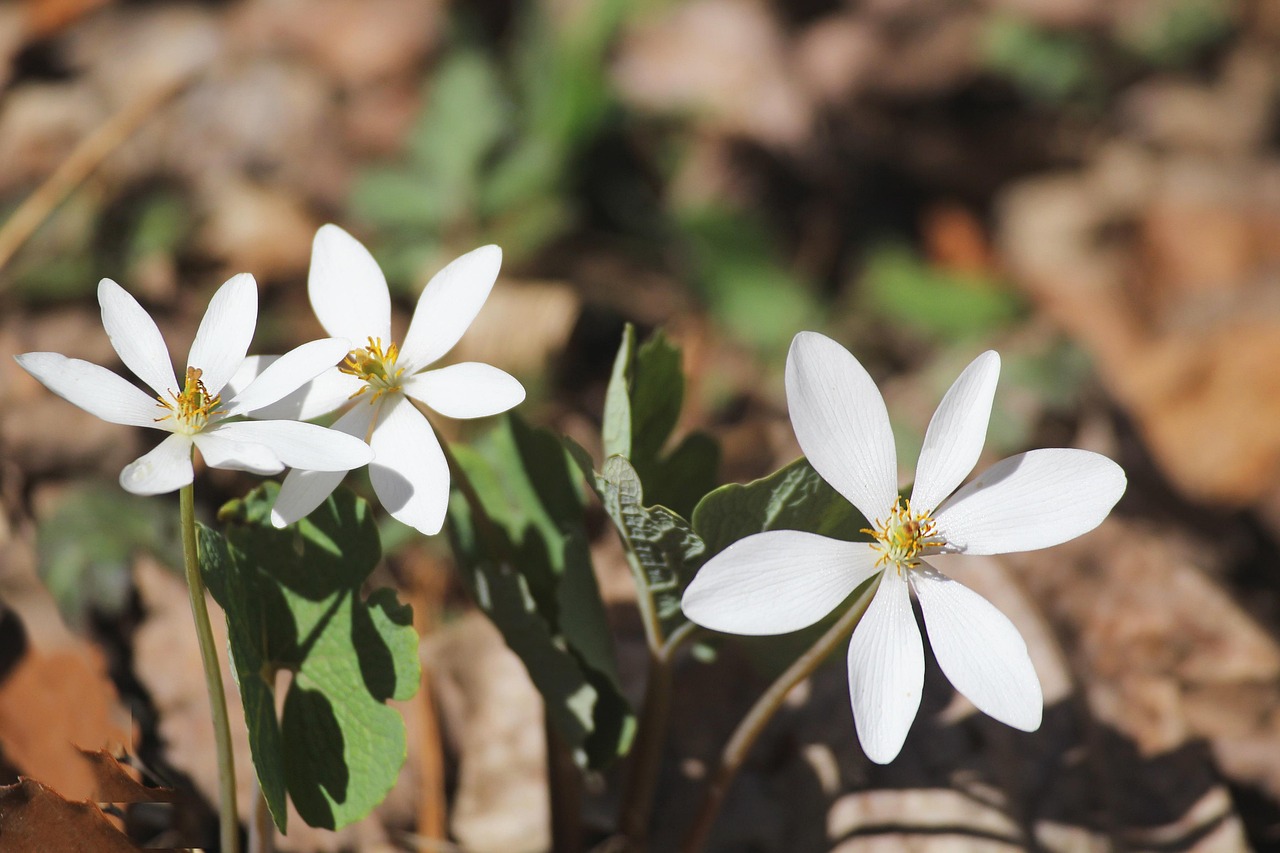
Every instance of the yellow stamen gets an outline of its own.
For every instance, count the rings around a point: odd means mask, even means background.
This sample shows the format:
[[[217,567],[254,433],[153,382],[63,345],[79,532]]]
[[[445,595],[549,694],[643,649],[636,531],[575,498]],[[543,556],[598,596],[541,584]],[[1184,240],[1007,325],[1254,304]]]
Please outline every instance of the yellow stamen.
[[[393,342],[384,350],[380,339],[369,337],[366,348],[352,350],[339,367],[340,371],[363,380],[366,384],[350,396],[352,400],[368,391],[372,392],[370,402],[376,402],[382,394],[398,392],[401,388],[400,378],[404,369],[396,366],[398,358],[398,346]]]
[[[912,511],[909,499],[898,498],[886,520],[876,519],[876,530],[866,529],[861,530],[875,538],[874,547],[882,552],[875,565],[879,567],[891,563],[900,570],[913,568],[919,564],[918,556],[928,547],[941,547],[946,542],[937,535],[936,524],[928,512],[916,513]]]
[[[155,420],[158,422],[174,418],[192,432],[202,430],[222,402],[220,395],[211,395],[202,380],[202,369],[187,367],[184,388],[181,393],[170,392],[172,402],[163,396],[156,397],[160,406],[169,412]]]

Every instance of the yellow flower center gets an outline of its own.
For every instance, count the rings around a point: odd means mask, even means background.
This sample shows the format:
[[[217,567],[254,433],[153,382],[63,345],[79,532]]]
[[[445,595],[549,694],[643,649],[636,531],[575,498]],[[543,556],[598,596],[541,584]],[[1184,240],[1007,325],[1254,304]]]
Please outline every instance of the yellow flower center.
[[[221,395],[211,395],[202,380],[202,369],[187,367],[184,389],[181,393],[170,392],[172,401],[162,396],[157,397],[160,406],[169,412],[155,420],[158,422],[174,418],[185,432],[192,433],[201,431],[221,404]]]
[[[872,545],[882,553],[876,563],[877,568],[891,563],[900,570],[913,568],[919,564],[918,555],[928,547],[939,547],[945,544],[944,540],[937,536],[936,524],[928,512],[916,513],[912,511],[909,499],[898,498],[886,520],[876,519],[876,530],[863,529],[862,532],[872,535],[876,541]]]
[[[403,369],[396,366],[398,358],[398,346],[393,342],[384,350],[380,339],[370,337],[365,348],[352,350],[338,368],[343,372],[361,379],[366,384],[350,396],[352,400],[367,392],[371,392],[370,403],[376,402],[383,394],[394,393],[401,390],[401,376]]]

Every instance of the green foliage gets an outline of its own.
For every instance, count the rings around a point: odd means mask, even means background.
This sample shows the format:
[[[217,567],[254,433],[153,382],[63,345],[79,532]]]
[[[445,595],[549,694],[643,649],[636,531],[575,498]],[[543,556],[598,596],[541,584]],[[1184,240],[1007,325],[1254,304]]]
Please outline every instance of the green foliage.
[[[812,326],[820,311],[810,284],[786,267],[775,242],[763,223],[747,215],[719,208],[682,211],[678,219],[693,261],[695,282],[713,314],[735,337],[765,351],[781,354],[785,351],[795,330]]]
[[[984,63],[990,70],[1007,78],[1030,98],[1052,104],[1057,104],[1089,92],[1098,83],[1096,71],[1097,61],[1092,47],[1083,37],[1073,33],[1059,33],[1038,27],[1013,15],[996,14],[987,19],[980,46]]]
[[[103,213],[101,201],[91,192],[82,190],[71,194],[49,219],[42,224],[3,271],[3,281],[11,283],[15,294],[26,304],[34,305],[74,300],[93,293],[101,276],[94,273],[97,267],[93,252],[96,225]],[[4,212],[0,219],[7,219],[12,210]]]
[[[853,541],[867,538],[859,532],[870,525],[853,506],[822,479],[803,457],[765,477],[747,484],[731,484],[723,486],[708,494],[699,502],[692,516],[693,528],[706,546],[708,557],[715,555],[734,542],[758,532],[783,529],[807,531],[838,539]]]
[[[665,506],[687,516],[699,498],[714,486],[719,460],[719,446],[707,435],[701,432],[688,435],[667,455],[661,455],[677,424],[684,395],[684,381],[680,351],[659,332],[637,349],[634,328],[627,324],[606,393],[603,426],[603,442],[605,457],[624,456],[635,469],[652,504]]]
[[[1118,37],[1124,45],[1150,64],[1165,67],[1176,67],[1192,61],[1201,51],[1229,36],[1233,27],[1232,4],[1229,0],[1171,0],[1139,8],[1146,13],[1126,22]]]
[[[570,443],[570,451],[587,481],[593,487],[621,535],[639,594],[649,598],[662,630],[666,636],[686,621],[679,605],[685,588],[707,556],[705,545],[682,516],[662,506],[646,505],[640,478],[628,460],[620,455],[607,458],[600,474],[594,474],[589,455],[577,445]]]
[[[410,698],[419,687],[418,637],[411,623],[412,610],[385,587],[362,599],[360,590],[382,555],[377,528],[368,504],[342,488],[303,521],[282,531],[273,527],[268,517],[279,485],[270,482],[224,507],[218,516],[226,525],[225,535],[203,526],[199,528],[201,565],[208,588],[226,612],[230,645],[261,789],[279,829],[286,830],[285,791],[306,823],[335,830],[366,816],[391,788],[406,757],[405,727],[399,713],[385,703]],[[276,674],[282,670],[292,673],[279,719],[276,713]]]
[[[113,483],[109,486],[94,484],[74,491],[61,501],[53,513],[40,521],[37,531],[38,568],[42,578],[57,602],[64,618],[73,626],[82,626],[92,609],[114,616],[128,603],[131,587],[129,559],[138,552],[149,552],[168,565],[181,565],[181,557],[173,514],[155,500],[124,493]]]
[[[465,483],[456,482],[450,505],[450,533],[462,575],[474,597],[524,663],[546,704],[548,718],[574,750],[581,764],[602,769],[628,750],[636,722],[620,689],[611,636],[590,560],[582,498],[563,447],[553,433],[528,426],[518,415],[508,414],[475,450],[457,446],[452,450],[465,473]]]
[[[175,191],[158,191],[149,195],[140,202],[128,240],[126,263],[129,268],[156,255],[173,255],[187,239],[193,227],[193,216],[187,201]]]
[[[1012,324],[1023,312],[1022,302],[999,282],[980,277],[950,273],[933,268],[907,247],[891,244],[882,247],[870,257],[861,283],[871,310],[888,321],[921,335],[943,341],[964,341]]]
[[[615,105],[607,76],[599,73],[627,5],[619,0],[586,4],[576,14],[552,18],[541,5],[527,4],[518,19],[509,66],[475,44],[462,41],[444,56],[425,88],[424,109],[410,134],[402,164],[370,170],[360,179],[353,200],[357,213],[379,228],[387,239],[378,253],[394,286],[417,283],[420,267],[439,264],[446,243],[497,242],[511,258],[532,252],[571,227],[577,218],[570,197],[573,160],[603,129]]]

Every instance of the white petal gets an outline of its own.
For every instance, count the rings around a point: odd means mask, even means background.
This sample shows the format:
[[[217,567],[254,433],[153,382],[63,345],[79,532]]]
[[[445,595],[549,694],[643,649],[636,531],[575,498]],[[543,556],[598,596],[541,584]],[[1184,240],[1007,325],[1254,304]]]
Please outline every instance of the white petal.
[[[786,365],[786,388],[791,421],[800,446],[811,465],[834,488],[852,502],[870,522],[885,516],[897,499],[895,445],[884,400],[869,375],[852,354],[835,341],[815,332],[801,332],[794,337]]]
[[[320,228],[314,238],[308,285],[310,301],[320,323],[330,335],[348,339],[355,346],[364,346],[368,337],[380,339],[385,347],[390,344],[390,298],[386,280],[376,261],[364,246],[347,232],[335,225],[327,224]]]
[[[1000,370],[1000,358],[995,351],[987,351],[970,363],[953,384],[941,401],[929,424],[918,463],[911,501],[914,511],[932,511],[970,474],[980,455],[984,444],[993,400]]]
[[[219,425],[194,435],[192,440],[200,450],[206,464],[213,468],[243,471],[263,475],[279,473],[285,466],[272,449],[260,443],[243,441],[225,433],[228,425]]]
[[[845,542],[805,532],[780,530],[758,533],[735,542],[701,567],[683,595],[682,608],[689,619],[712,630],[745,635],[770,635],[790,632],[812,625],[837,607],[855,588],[878,570],[873,566],[878,555],[867,543]]]
[[[324,372],[280,400],[252,412],[251,416],[258,419],[280,419],[309,420],[332,412],[350,401],[356,393],[366,386],[362,380],[334,368]],[[367,396],[355,399],[368,400]]]
[[[259,443],[269,448],[285,466],[318,471],[345,471],[368,464],[373,459],[373,451],[362,439],[339,431],[311,424],[288,420],[269,420],[237,422],[218,427],[218,435],[244,442]]]
[[[253,364],[258,371],[250,382],[234,393],[226,407],[227,414],[245,414],[281,400],[326,371],[332,370],[349,350],[348,342],[342,338],[327,338],[306,343],[267,363],[259,359],[245,359],[245,363]],[[243,368],[233,378],[233,383],[245,375]]]
[[[1102,455],[1078,449],[1040,449],[1011,457],[992,466],[945,501],[934,515],[940,535],[947,541],[946,551],[973,554],[994,554],[1033,550],[1065,542],[1093,529],[1103,520],[1123,493],[1127,482],[1122,468]]]
[[[381,503],[393,517],[427,535],[433,535],[441,530],[447,508],[450,482],[447,464],[434,431],[423,415],[402,395],[383,405],[371,438],[376,460],[369,466],[371,483]]]
[[[411,370],[418,370],[434,362],[450,351],[473,321],[490,293],[501,265],[502,253],[500,247],[489,245],[474,250],[456,259],[441,270],[427,283],[419,299],[401,350],[401,361]]]
[[[58,353],[33,352],[14,356],[19,365],[57,395],[101,419],[113,423],[163,429],[165,422],[156,421],[167,412],[157,401],[120,376],[102,367],[83,360],[68,358]]]
[[[223,397],[228,400],[235,398],[246,388],[268,367],[281,357],[277,355],[252,355],[244,358],[227,383],[222,393]]]
[[[459,419],[484,417],[507,411],[525,400],[525,390],[519,381],[500,369],[479,362],[465,362],[417,374],[405,383],[405,392],[445,416]]]
[[[859,740],[866,755],[877,764],[888,764],[898,755],[918,711],[924,678],[923,643],[913,614],[907,583],[895,569],[883,572],[879,588],[851,639],[848,656],[851,701]]]
[[[128,465],[122,470],[119,480],[121,487],[132,493],[142,495],[156,495],[174,491],[192,482],[194,476],[191,458],[192,441],[190,436],[183,434],[173,434],[166,437],[157,447]]]
[[[316,471],[293,469],[285,477],[271,513],[271,520],[274,527],[282,528],[303,518],[322,504],[345,477],[346,472]]]
[[[257,291],[254,277],[248,274],[239,274],[226,281],[213,296],[197,331],[189,355],[187,365],[201,370],[203,381],[210,394],[218,395],[244,360],[256,326],[257,312]]]
[[[181,389],[176,381],[169,352],[160,331],[151,317],[131,295],[109,278],[99,282],[98,294],[103,324],[112,345],[124,364],[159,395],[166,396]]]
[[[272,523],[277,527],[283,527],[306,516],[323,502],[341,482],[345,475],[345,471],[331,472],[294,469],[286,476],[272,511]],[[380,407],[359,403],[335,422],[332,430],[362,439],[367,437],[372,420]]]
[[[1043,710],[1043,697],[1040,684],[1023,639],[1010,620],[982,596],[928,566],[921,566],[912,572],[912,585],[920,602],[926,630],[938,664],[953,686],[982,712],[1010,726],[1025,731],[1034,731],[1040,727]]]

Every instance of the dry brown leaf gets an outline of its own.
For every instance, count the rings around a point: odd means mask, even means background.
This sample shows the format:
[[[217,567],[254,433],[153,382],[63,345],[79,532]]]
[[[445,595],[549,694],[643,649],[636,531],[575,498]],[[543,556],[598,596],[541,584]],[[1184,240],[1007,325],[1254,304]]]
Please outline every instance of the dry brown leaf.
[[[104,673],[102,663],[88,650],[65,649],[47,652],[32,648],[0,683],[0,743],[7,760],[25,776],[37,779],[75,800],[96,799],[96,780],[92,763],[86,762],[77,747],[122,751],[131,745],[132,736],[113,721],[113,710],[117,700],[116,691]]]
[[[69,851],[73,853],[134,853],[140,849],[112,825],[100,809],[94,803],[69,801],[48,787],[30,779],[22,779],[18,784],[0,788],[0,847],[7,853],[49,853],[53,851]]]
[[[22,5],[25,15],[26,32],[31,41],[47,38],[66,28],[91,11],[108,4],[112,0],[26,0]]]
[[[94,792],[91,798],[94,802],[121,804],[143,802],[173,802],[178,798],[172,789],[147,787],[139,783],[137,770],[122,763],[105,750],[95,751],[80,749],[80,756],[89,768],[94,781]]]

